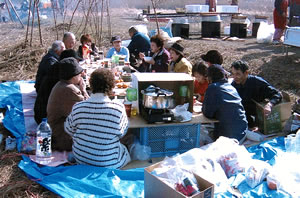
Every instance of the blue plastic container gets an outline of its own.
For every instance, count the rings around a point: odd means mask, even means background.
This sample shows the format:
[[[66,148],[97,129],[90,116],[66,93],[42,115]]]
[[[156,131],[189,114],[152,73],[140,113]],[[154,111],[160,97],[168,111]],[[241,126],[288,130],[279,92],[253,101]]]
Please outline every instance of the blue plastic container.
[[[189,150],[200,146],[200,124],[188,124],[186,125],[171,125],[155,127],[141,128],[139,132],[139,138],[141,145],[151,146],[151,153],[150,157],[156,157],[171,156],[176,154],[185,152]]]

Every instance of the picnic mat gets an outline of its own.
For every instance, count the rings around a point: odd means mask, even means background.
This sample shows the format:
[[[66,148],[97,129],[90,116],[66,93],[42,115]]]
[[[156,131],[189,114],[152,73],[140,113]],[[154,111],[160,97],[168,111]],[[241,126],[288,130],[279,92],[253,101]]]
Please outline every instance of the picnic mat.
[[[24,156],[22,161],[19,163],[19,167],[27,174],[29,178],[33,179],[38,183],[53,192],[63,197],[140,197],[144,197],[144,168],[125,170],[110,169],[83,165],[62,166],[56,167],[39,167],[36,163],[32,162],[29,158]],[[271,164],[271,165],[276,163],[276,155],[285,150],[283,137],[279,137],[249,148],[248,149],[249,153],[255,153],[253,158],[265,161]],[[238,187],[239,191],[242,193],[243,197],[290,197],[288,194],[268,189],[266,181],[265,181],[253,189],[248,186],[246,182],[242,182]],[[223,192],[219,193],[215,193],[215,197],[231,197],[232,195],[228,192]]]

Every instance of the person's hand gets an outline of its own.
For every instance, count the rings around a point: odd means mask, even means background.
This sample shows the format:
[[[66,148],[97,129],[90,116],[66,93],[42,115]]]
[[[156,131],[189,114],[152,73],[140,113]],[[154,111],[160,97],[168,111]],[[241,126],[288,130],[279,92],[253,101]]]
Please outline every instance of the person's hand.
[[[264,107],[264,114],[267,116],[269,116],[271,112],[273,105],[270,101],[269,103],[267,103]]]
[[[140,52],[139,55],[140,59],[143,60],[145,56],[145,54]]]
[[[286,13],[284,11],[282,14],[282,17],[286,17]]]
[[[86,84],[83,78],[81,76],[79,83],[79,87],[80,91],[83,91],[81,92],[86,91]]]

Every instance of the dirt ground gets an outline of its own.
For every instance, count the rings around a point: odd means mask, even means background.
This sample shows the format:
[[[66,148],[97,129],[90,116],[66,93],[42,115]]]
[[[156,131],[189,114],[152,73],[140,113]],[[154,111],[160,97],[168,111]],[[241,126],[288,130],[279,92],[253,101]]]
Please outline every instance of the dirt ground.
[[[193,63],[195,63],[200,60],[200,56],[209,50],[216,49],[224,56],[224,68],[229,71],[231,63],[236,60],[244,60],[248,62],[250,66],[251,73],[263,77],[273,85],[280,90],[288,92],[291,96],[293,101],[297,98],[300,98],[300,48],[288,47],[289,55],[285,57],[284,50],[284,46],[280,45],[264,44],[258,44],[255,38],[247,38],[242,41],[224,41],[221,39],[203,39],[199,36],[193,36],[189,39],[182,40],[187,58]],[[56,33],[51,22],[47,21],[42,21],[42,26],[43,46],[40,45],[37,26],[34,30],[32,42],[32,47],[24,47],[26,29],[21,29],[19,24],[15,23],[0,23],[0,80],[12,81],[19,80],[34,80],[39,62],[53,41],[56,40]],[[3,142],[0,147],[0,194],[3,197],[56,197],[56,195],[42,187],[33,181],[30,181],[22,171],[17,166],[21,158],[18,153],[5,151]],[[112,35],[119,35],[124,39],[129,39],[128,28],[133,25],[140,24],[148,24],[141,21],[133,20],[139,10],[133,9],[115,9],[111,11],[112,31]],[[72,26],[71,31],[75,33],[78,41],[81,33],[80,20],[78,18],[76,24]],[[104,40],[100,48],[106,51],[110,46],[106,27],[104,27]],[[60,23],[59,36],[60,40],[62,37],[65,25]],[[6,136],[9,134],[1,123],[0,126],[0,132]],[[156,25],[150,24],[147,29],[153,29]],[[269,11],[268,15],[271,15]]]

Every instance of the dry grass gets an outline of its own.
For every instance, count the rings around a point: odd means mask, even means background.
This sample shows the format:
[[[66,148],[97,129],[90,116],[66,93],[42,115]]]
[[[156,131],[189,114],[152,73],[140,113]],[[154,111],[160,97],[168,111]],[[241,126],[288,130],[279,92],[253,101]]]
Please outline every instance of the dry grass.
[[[250,65],[252,74],[257,74],[263,77],[281,90],[287,91],[295,97],[300,97],[300,86],[299,77],[300,69],[299,65],[300,61],[300,48],[291,48],[289,57],[286,58],[282,53],[282,46],[277,46],[262,44],[257,44],[254,39],[247,39],[243,42],[223,41],[221,39],[211,40],[204,40],[196,36],[188,40],[181,41],[185,47],[185,51],[189,60],[194,63],[200,60],[200,55],[212,49],[216,49],[222,53],[224,57],[224,66],[228,71],[232,62],[240,59],[248,61]],[[16,24],[0,24],[0,33],[1,37],[0,50],[0,80],[11,80],[30,79],[34,81],[38,64],[43,54],[56,38],[56,34],[53,27],[50,22],[45,22],[42,29],[44,46],[40,46],[36,27],[34,31],[33,47],[23,48],[25,31]],[[0,197],[57,197],[53,193],[44,188],[33,181],[29,180],[26,176],[17,166],[21,158],[16,152],[10,152],[4,151],[4,142],[0,147]],[[124,39],[129,39],[127,31],[129,26],[142,23],[144,22],[132,20],[140,10],[128,8],[129,6],[125,8],[112,10],[112,31],[113,35],[119,35]],[[109,39],[107,35],[107,27],[104,22],[104,40],[101,48],[106,51],[110,46]],[[80,36],[79,19],[77,19],[76,24],[72,26],[71,31],[75,32],[78,40]],[[5,134],[5,138],[9,134],[0,123],[0,132]],[[59,35],[62,36],[65,25],[60,25]],[[257,14],[256,10],[247,10],[248,15]],[[271,11],[265,13],[265,15],[271,15]],[[150,29],[155,27],[153,23]],[[142,2],[137,0],[134,2]]]

